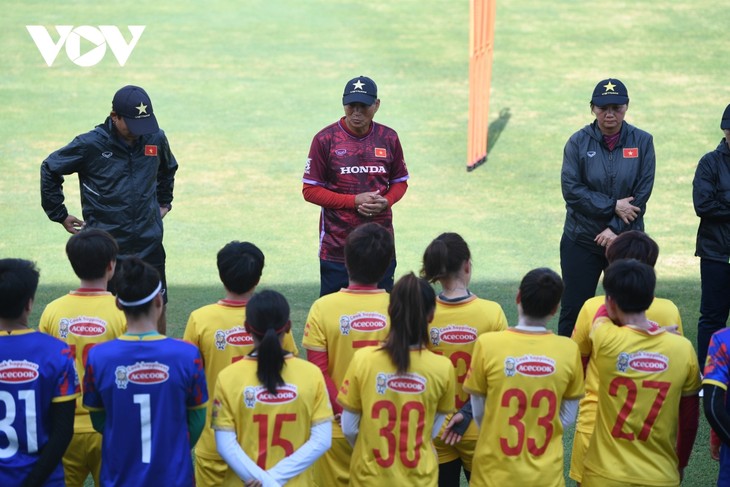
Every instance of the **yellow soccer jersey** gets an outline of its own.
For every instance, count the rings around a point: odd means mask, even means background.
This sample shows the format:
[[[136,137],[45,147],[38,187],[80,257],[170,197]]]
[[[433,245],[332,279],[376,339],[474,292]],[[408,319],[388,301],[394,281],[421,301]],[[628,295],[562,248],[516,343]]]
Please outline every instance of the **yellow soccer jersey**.
[[[433,448],[430,436],[436,413],[450,413],[454,409],[455,375],[450,361],[425,349],[411,351],[409,372],[403,375],[396,374],[396,369],[386,352],[376,347],[371,347],[357,352],[353,358],[338,395],[338,401],[344,408],[361,414],[359,433],[354,449],[350,466],[350,486],[417,485],[421,487],[436,486],[438,478],[438,461]]]
[[[83,384],[87,356],[90,349],[97,344],[111,340],[123,334],[126,330],[126,320],[122,311],[117,308],[114,295],[104,290],[93,290],[79,289],[57,299],[48,304],[42,313],[39,324],[39,331],[60,339],[68,344],[75,358],[75,364],[80,383]],[[88,410],[82,407],[82,397],[77,399],[74,429],[75,433],[90,433],[95,432],[91,423]]]
[[[204,306],[191,312],[184,334],[183,339],[196,345],[199,349],[204,362],[209,397],[213,397],[216,380],[220,372],[229,365],[240,360],[253,350],[253,339],[244,327],[246,302],[225,300],[220,300],[216,303]],[[195,453],[208,458],[219,459],[216,447],[214,432],[206,426],[195,448]],[[284,337],[283,348],[297,355],[298,351],[291,333],[287,332]],[[210,424],[212,409],[208,407],[206,425]]]
[[[550,332],[524,332],[513,328],[505,331],[481,335],[475,347],[471,367],[463,387],[469,393],[486,396],[484,417],[474,455],[471,481],[474,485],[487,486],[524,485],[563,486],[563,428],[558,415],[563,399],[577,399],[583,395],[583,375],[578,346],[568,338],[557,336]]]
[[[598,396],[598,386],[597,371],[593,361],[589,360],[585,375],[585,385],[586,393],[580,404],[578,421],[576,427],[579,431],[590,434],[594,431]],[[596,296],[586,301],[578,316],[572,338],[578,345],[582,356],[587,357],[591,356],[592,345],[590,334],[594,318],[598,310],[605,302],[605,296]],[[677,306],[670,300],[659,298],[655,298],[650,307],[646,312],[647,318],[663,327],[678,325],[679,333],[683,334],[681,319]]]
[[[477,339],[483,333],[506,330],[507,326],[507,319],[501,307],[498,303],[471,295],[468,299],[456,302],[449,302],[438,298],[434,319],[429,325],[429,339],[428,348],[435,353],[447,357],[451,362],[456,372],[456,409],[461,408],[469,399],[469,395],[463,391],[463,384],[471,362],[473,349]],[[475,440],[478,435],[478,428],[473,421],[463,436],[463,440]]]
[[[302,344],[304,348],[315,351],[327,351],[329,362],[327,372],[337,387],[341,385],[348,367],[356,351],[360,348],[379,345],[388,336],[389,324],[388,308],[389,296],[383,289],[343,289],[338,292],[321,297],[314,302],[310,310],[304,330]],[[333,423],[333,438],[344,438],[339,423]]]
[[[277,395],[272,395],[260,383],[256,375],[258,363],[255,358],[246,357],[221,372],[218,376],[214,394],[212,421],[211,425],[213,430],[234,431],[244,452],[264,470],[269,469],[301,447],[309,438],[311,426],[331,420],[333,415],[323,376],[318,367],[304,360],[293,357],[287,358],[282,373],[285,385],[279,387]],[[308,469],[303,473],[287,482],[287,486],[309,487],[313,484],[312,469]],[[229,468],[223,486],[241,486],[241,481]]]
[[[678,462],[675,450],[679,417],[679,405],[681,397],[697,394],[701,387],[700,374],[696,355],[691,344],[686,338],[669,333],[657,326],[648,332],[628,325],[617,328],[608,318],[600,318],[595,321],[591,337],[593,344],[591,361],[595,361],[601,386],[598,395],[598,412],[595,429],[585,458],[584,472],[621,482],[660,486],[679,485]]]

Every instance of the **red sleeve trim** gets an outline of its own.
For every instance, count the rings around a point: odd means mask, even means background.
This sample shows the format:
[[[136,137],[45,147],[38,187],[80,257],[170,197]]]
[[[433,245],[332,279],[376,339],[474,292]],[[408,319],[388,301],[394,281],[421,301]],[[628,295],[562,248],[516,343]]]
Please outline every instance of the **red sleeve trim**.
[[[304,183],[302,191],[305,200],[309,202],[326,208],[341,209],[354,209],[355,205],[355,195],[343,194],[337,193],[320,186],[308,184]]]
[[[688,465],[689,460],[696,437],[697,432],[699,425],[699,412],[700,402],[698,394],[690,396],[681,397],[679,408],[679,425],[677,437],[677,454],[679,462],[679,468],[682,469]]]
[[[342,413],[342,406],[337,402],[338,388],[328,373],[328,352],[324,351],[317,351],[307,349],[307,360],[319,367],[323,374],[325,381],[329,398],[335,414],[339,414]]]
[[[403,197],[407,190],[408,186],[407,182],[403,181],[403,182],[396,183],[391,186],[388,191],[384,196],[388,201],[389,207],[391,207],[396,203]]]

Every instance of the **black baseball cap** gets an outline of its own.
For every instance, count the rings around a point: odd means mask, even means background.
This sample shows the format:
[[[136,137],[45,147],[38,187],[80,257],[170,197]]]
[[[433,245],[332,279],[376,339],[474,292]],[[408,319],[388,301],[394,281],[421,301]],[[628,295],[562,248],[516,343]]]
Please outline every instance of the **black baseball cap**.
[[[721,122],[720,128],[724,130],[726,129],[730,129],[730,104],[729,104],[724,111]]]
[[[628,93],[626,87],[620,80],[610,78],[601,81],[597,84],[593,92],[592,101],[593,105],[600,107],[608,105],[620,105],[627,104],[629,101]]]
[[[373,104],[377,99],[377,86],[373,80],[364,76],[360,76],[348,81],[344,89],[343,96],[343,105],[347,105],[353,103],[362,103],[369,106]]]
[[[140,87],[131,85],[127,85],[117,91],[113,98],[112,109],[117,115],[123,117],[126,124],[131,133],[135,135],[145,135],[155,133],[160,130],[156,119],[154,115],[151,101],[145,90]]]

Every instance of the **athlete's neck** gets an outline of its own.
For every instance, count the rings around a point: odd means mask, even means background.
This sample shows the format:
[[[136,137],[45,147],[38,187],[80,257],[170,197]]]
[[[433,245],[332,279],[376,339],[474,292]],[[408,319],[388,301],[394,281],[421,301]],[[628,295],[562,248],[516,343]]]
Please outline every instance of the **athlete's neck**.
[[[226,290],[224,300],[232,302],[241,302],[245,303],[249,301],[255,290],[255,287],[250,290],[246,292],[241,294],[235,293],[227,289]]]
[[[107,281],[106,277],[103,277],[99,279],[81,279],[79,289],[99,291],[106,291],[107,287]]]

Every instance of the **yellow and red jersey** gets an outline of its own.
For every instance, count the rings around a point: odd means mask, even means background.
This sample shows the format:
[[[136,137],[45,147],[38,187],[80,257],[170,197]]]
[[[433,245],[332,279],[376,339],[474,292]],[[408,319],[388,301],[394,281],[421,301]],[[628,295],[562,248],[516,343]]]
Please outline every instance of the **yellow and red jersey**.
[[[466,392],[486,396],[484,417],[473,460],[472,481],[475,485],[502,486],[517,483],[528,485],[563,486],[563,427],[558,415],[563,399],[579,399],[583,394],[583,374],[578,347],[568,338],[557,336],[550,332],[526,332],[514,329],[504,331],[482,335],[478,340],[473,355],[472,363],[464,385]]]
[[[89,351],[93,346],[121,336],[126,330],[126,319],[123,313],[116,305],[116,298],[110,293],[104,290],[94,290],[78,289],[49,303],[44,310],[39,321],[39,331],[58,338],[67,343],[73,354],[80,383],[83,384],[86,362]],[[82,407],[82,397],[77,399],[74,427],[76,433],[94,433],[88,411]]]
[[[194,344],[199,348],[204,364],[209,398],[213,395],[216,380],[221,371],[231,364],[240,360],[253,350],[253,338],[244,328],[246,301],[220,300],[216,303],[204,306],[193,311],[190,315],[184,333],[183,339]],[[195,448],[196,455],[204,456],[208,458],[219,459],[216,447],[214,432],[206,426]],[[282,347],[296,355],[298,351],[291,333],[287,332],[284,336]],[[212,410],[208,407],[206,424],[210,424]]]
[[[431,442],[431,432],[436,413],[451,413],[454,407],[455,376],[450,361],[425,349],[410,350],[410,369],[404,374],[398,374],[388,354],[380,348],[372,347],[357,352],[353,358],[341,387],[338,400],[342,406],[348,410],[361,414],[358,437],[354,449],[350,466],[350,486],[379,485],[405,485],[436,486],[438,478],[438,461]]]
[[[591,361],[595,362],[599,382],[597,422],[585,459],[584,474],[612,479],[621,482],[660,486],[679,485],[679,477],[676,444],[679,421],[680,398],[697,394],[701,387],[699,368],[695,351],[686,338],[666,332],[662,327],[653,326],[650,331],[629,325],[617,327],[606,316],[595,320],[591,334],[592,346]]]
[[[316,366],[306,361],[291,356],[286,359],[282,374],[285,384],[277,388],[277,394],[271,394],[259,381],[256,374],[258,363],[255,358],[246,357],[222,371],[218,376],[213,398],[212,429],[235,432],[243,451],[264,470],[270,469],[284,458],[291,455],[309,439],[311,426],[331,420],[333,415],[322,373]],[[308,469],[289,481],[286,485],[307,487],[313,484],[312,470]],[[241,486],[241,480],[229,468],[223,486]]]

